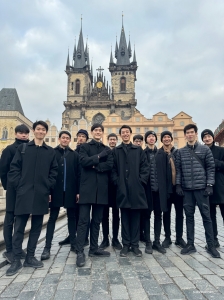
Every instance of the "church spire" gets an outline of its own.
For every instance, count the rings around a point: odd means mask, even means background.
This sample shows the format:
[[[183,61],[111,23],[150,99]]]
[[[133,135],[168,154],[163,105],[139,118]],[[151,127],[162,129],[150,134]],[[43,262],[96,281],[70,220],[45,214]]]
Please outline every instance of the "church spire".
[[[114,64],[112,52],[112,45],[111,47],[111,51],[110,60],[110,64]]]
[[[68,53],[66,67],[66,73],[68,74],[70,71],[70,61],[69,54],[69,50],[68,48]]]
[[[133,60],[133,64],[137,64],[136,56],[135,52],[135,48],[134,51]]]
[[[76,52],[76,39],[75,37],[75,42],[73,54],[73,60],[75,60]]]
[[[86,64],[86,59],[85,55],[84,46],[82,30],[82,17],[81,19],[81,28],[79,36],[78,44],[77,46],[75,58],[74,63],[74,69],[77,69],[84,68]]]
[[[129,36],[129,42],[128,46],[129,58],[132,56],[132,53],[130,39],[130,34]]]
[[[126,40],[124,28],[123,23],[123,13],[122,16],[122,26],[120,38],[119,46],[117,54],[117,65],[128,65],[130,64],[129,55],[130,54],[128,49]],[[115,52],[116,54],[116,51]]]

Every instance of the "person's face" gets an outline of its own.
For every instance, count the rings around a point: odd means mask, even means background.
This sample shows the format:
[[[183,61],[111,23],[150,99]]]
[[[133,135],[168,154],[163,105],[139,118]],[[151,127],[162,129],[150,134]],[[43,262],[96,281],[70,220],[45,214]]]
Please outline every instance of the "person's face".
[[[91,133],[94,139],[98,141],[100,141],[103,135],[103,132],[101,128],[99,127],[97,128],[95,128]]]
[[[37,125],[35,129],[36,130],[33,130],[35,138],[40,139],[44,139],[45,135],[46,137],[47,131],[45,127],[41,125]]]
[[[142,146],[143,142],[143,141],[139,139],[135,139],[133,142],[134,145],[138,146]]]
[[[164,135],[163,140],[162,138],[162,142],[165,146],[169,146],[172,142],[172,138],[168,135]]]
[[[148,135],[147,140],[147,144],[150,145],[154,145],[156,142],[156,138],[153,134],[149,134],[151,135]]]
[[[116,137],[110,137],[108,140],[109,147],[111,148],[115,148],[117,143],[117,141]]]
[[[63,133],[59,139],[59,142],[62,147],[67,147],[69,144],[71,140],[70,136],[66,134]]]
[[[188,142],[192,142],[196,141],[197,137],[197,133],[195,132],[194,128],[187,130],[185,134],[185,137]]]
[[[213,138],[210,134],[206,134],[203,138],[203,143],[204,141],[205,145],[209,145],[208,146],[212,144],[213,142]]]
[[[80,145],[86,142],[87,140],[87,138],[85,134],[79,133],[77,136],[77,144]]]
[[[126,143],[130,141],[131,133],[129,129],[127,128],[122,128],[121,131],[121,135],[120,133],[123,142]]]
[[[18,132],[16,133],[15,134],[15,138],[19,139],[20,140],[28,140],[29,138],[29,133],[26,133]]]

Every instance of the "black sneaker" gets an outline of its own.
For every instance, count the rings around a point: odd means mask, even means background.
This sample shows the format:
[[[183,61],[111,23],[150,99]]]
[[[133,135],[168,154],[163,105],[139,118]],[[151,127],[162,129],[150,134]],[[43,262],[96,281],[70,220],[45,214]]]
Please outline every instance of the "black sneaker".
[[[62,242],[61,240],[58,244],[62,246],[63,245],[71,244],[70,243],[70,236],[66,237]]]
[[[77,254],[76,265],[79,267],[83,267],[85,264],[85,256],[84,252],[78,252]]]
[[[110,246],[109,239],[103,239],[103,240],[99,247],[100,249],[104,249]]]
[[[25,259],[27,254],[23,249],[22,251],[20,259],[21,257],[21,259]]]
[[[43,262],[39,261],[33,256],[26,256],[26,258],[23,264],[23,267],[29,267],[38,268],[42,268],[44,266]]]
[[[120,256],[123,257],[127,257],[127,255],[129,251],[129,246],[123,245],[123,247],[121,251],[120,252]]]
[[[180,253],[183,255],[186,255],[197,252],[197,251],[194,245],[190,244],[187,244],[185,248],[182,249]]]
[[[155,250],[156,250],[161,253],[164,254],[166,253],[166,249],[161,245],[159,241],[154,241],[153,244],[152,248]]]
[[[207,249],[206,249],[209,254],[214,258],[221,258],[220,254],[214,246],[212,247],[207,247]]]
[[[219,238],[215,238],[214,243],[215,248],[219,248],[220,246],[218,239]]]
[[[41,261],[44,260],[46,260],[50,258],[50,249],[48,248],[44,248],[44,249],[41,256]]]
[[[179,238],[181,239],[176,239],[175,244],[176,245],[181,248],[185,248],[187,244],[186,243],[183,238]]]
[[[14,255],[12,251],[10,252],[4,252],[2,255],[7,261],[9,264],[12,264],[14,260]]]
[[[172,243],[171,238],[167,238],[167,236],[162,243],[162,247],[165,248],[169,248],[169,247]]]
[[[122,248],[122,246],[118,239],[112,239],[112,247],[116,249],[117,250],[121,250]]]
[[[131,250],[136,257],[141,257],[142,255],[142,251],[138,249],[140,248],[137,247],[132,247]]]
[[[88,237],[85,241],[84,246],[85,247],[89,245],[89,241]]]
[[[10,267],[6,272],[6,276],[11,276],[17,273],[22,267],[21,261],[19,260],[14,260],[11,265]]]
[[[150,254],[154,253],[153,252],[151,240],[150,242],[146,242],[145,253]]]
[[[99,248],[94,252],[89,251],[89,254],[87,254],[91,257],[108,257],[110,256],[110,252],[106,251],[102,250],[104,249]]]

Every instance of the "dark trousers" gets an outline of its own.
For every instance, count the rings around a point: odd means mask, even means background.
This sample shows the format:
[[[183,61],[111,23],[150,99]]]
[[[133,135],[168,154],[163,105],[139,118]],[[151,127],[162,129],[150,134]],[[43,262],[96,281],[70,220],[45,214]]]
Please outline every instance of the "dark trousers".
[[[212,222],[213,230],[214,238],[217,239],[218,233],[217,225],[216,212],[216,208],[217,204],[211,204],[210,202],[210,214]],[[224,219],[224,204],[219,204],[219,207],[222,215],[223,221]]]
[[[195,226],[194,217],[196,202],[203,220],[203,223],[205,231],[205,235],[207,244],[209,247],[214,246],[214,240],[212,223],[210,215],[210,210],[209,197],[203,196],[204,190],[194,190],[188,191],[184,190],[184,195],[183,204],[186,217],[187,238],[188,244],[194,244],[194,238]]]
[[[113,240],[115,240],[118,238],[119,224],[120,220],[119,215],[119,209],[115,208],[117,207],[112,207],[112,228]],[[103,213],[102,225],[103,237],[104,239],[108,239],[109,231],[109,211],[110,207],[105,205]]]
[[[140,210],[134,209],[125,208],[121,208],[121,226],[122,244],[125,246],[139,247],[140,231]]]
[[[12,250],[12,242],[13,228],[15,216],[14,217],[14,212],[8,212],[6,211],[4,222],[3,228],[4,242],[5,240],[6,250],[7,252],[11,252]]]
[[[183,197],[178,196],[175,192],[169,196],[171,197],[167,200],[167,205],[168,211],[163,213],[163,223],[164,227],[165,235],[166,238],[170,238],[171,234],[171,214],[172,204],[174,204],[175,210],[175,224],[176,238],[177,240],[182,238],[183,234],[183,218],[184,220],[183,211]]]
[[[24,233],[27,222],[30,215],[28,214],[24,214],[26,215],[19,215],[15,217],[15,221],[13,238],[12,239],[13,251],[15,258],[16,259],[20,259],[21,255],[23,239],[24,239]],[[29,234],[29,238],[27,246],[27,256],[34,256],[38,239],[40,235],[42,227],[43,221],[43,215],[32,215],[31,218],[31,228]]]
[[[86,237],[86,233],[88,228],[88,225],[90,221],[90,252],[95,252],[98,248],[98,241],[100,226],[101,221],[102,221],[104,205],[98,204],[79,204],[79,219],[77,231],[76,248],[78,252],[84,251],[83,250],[84,246]],[[92,206],[92,216],[91,223],[90,220],[90,212]]]
[[[49,249],[51,248],[55,227],[56,221],[57,220],[60,209],[60,207],[52,207],[50,210],[50,214],[49,219],[47,225],[46,239],[46,243],[45,247]],[[71,245],[75,245],[76,241],[76,208],[67,208],[67,209],[68,229],[70,238],[70,243]]]
[[[79,218],[79,205],[77,205],[76,210],[76,230],[77,230]],[[90,220],[89,223],[87,227],[86,236],[86,241],[88,241],[90,229]]]

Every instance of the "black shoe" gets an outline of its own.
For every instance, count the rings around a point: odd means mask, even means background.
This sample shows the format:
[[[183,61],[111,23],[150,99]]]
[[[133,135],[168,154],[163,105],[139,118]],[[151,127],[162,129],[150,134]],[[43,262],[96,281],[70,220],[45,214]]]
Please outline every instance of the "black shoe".
[[[99,248],[94,252],[89,251],[89,254],[87,254],[91,257],[108,257],[110,256],[110,252],[106,251],[102,250],[104,249]]]
[[[41,261],[44,260],[46,260],[50,258],[50,249],[48,248],[44,248],[44,249],[41,256]]]
[[[206,249],[209,254],[214,258],[221,258],[220,254],[214,246],[212,247],[207,247],[207,249]]]
[[[167,236],[162,243],[162,247],[165,248],[169,248],[169,247],[172,243],[171,238],[167,238]]]
[[[180,253],[183,255],[186,255],[197,252],[197,251],[194,245],[190,244],[187,244],[185,248],[182,249]]]
[[[21,257],[21,259],[25,259],[27,254],[23,249],[22,251],[20,259]]]
[[[107,239],[103,239],[103,240],[99,247],[100,249],[104,249],[110,246],[109,240]]]
[[[77,254],[76,265],[79,267],[83,267],[85,264],[85,256],[84,252],[78,252]]]
[[[112,239],[112,247],[116,249],[117,250],[121,250],[122,248],[122,246],[118,239]]]
[[[161,253],[164,254],[166,253],[166,249],[161,245],[159,241],[154,241],[153,244],[152,248],[155,250],[156,250]]]
[[[176,245],[181,248],[185,248],[187,244],[186,243],[183,238],[178,238],[180,239],[176,239],[175,244]]]
[[[129,246],[123,245],[123,247],[121,251],[120,252],[120,256],[122,257],[126,257],[129,251]]]
[[[75,245],[71,245],[70,250],[71,251],[77,253],[76,246]]]
[[[14,255],[12,251],[10,252],[4,252],[2,255],[7,261],[9,264],[12,264],[14,260]]]
[[[26,256],[26,258],[23,264],[23,267],[29,267],[38,268],[42,268],[44,266],[43,262],[39,261],[33,256]]]
[[[142,251],[138,249],[140,248],[137,247],[132,247],[131,250],[136,257],[141,257],[142,255]]]
[[[22,267],[21,261],[19,260],[14,260],[11,265],[10,267],[6,272],[6,276],[11,276],[17,273]]]
[[[85,241],[84,246],[85,247],[89,245],[89,241],[88,237]]]
[[[71,244],[70,243],[70,236],[66,237],[62,242],[61,240],[58,244],[62,246],[63,245]]]
[[[150,254],[154,253],[153,252],[151,240],[150,242],[146,242],[145,253]]]
[[[218,239],[219,238],[215,238],[214,243],[215,248],[219,248],[220,246]]]

